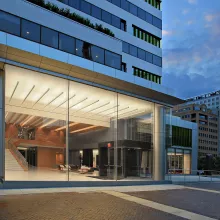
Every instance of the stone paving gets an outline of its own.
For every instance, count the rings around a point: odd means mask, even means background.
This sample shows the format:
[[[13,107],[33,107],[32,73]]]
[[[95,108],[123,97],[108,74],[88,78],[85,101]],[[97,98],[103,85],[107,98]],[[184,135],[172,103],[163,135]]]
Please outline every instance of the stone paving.
[[[211,218],[220,219],[220,212],[219,207],[220,201],[220,197],[219,193],[213,193],[202,191],[190,189],[185,188],[185,189],[170,190],[145,192],[129,192],[126,194],[130,195],[148,200],[162,204],[172,207],[178,208],[198,214],[205,216],[207,216]]]
[[[139,205],[133,202],[126,201],[122,199],[100,192],[82,193],[72,193],[33,194],[27,195],[17,195],[0,197],[0,220],[149,220],[165,220],[184,219],[179,217],[147,207]]]
[[[88,188],[84,187],[74,188],[29,189],[9,190],[0,190],[0,220],[88,220],[157,220],[178,219],[209,220],[220,219],[220,211],[219,207],[220,201],[220,191],[213,189],[220,189],[219,185],[203,184],[196,188],[196,184],[188,188],[184,186],[171,185],[134,186],[112,187],[92,187]]]

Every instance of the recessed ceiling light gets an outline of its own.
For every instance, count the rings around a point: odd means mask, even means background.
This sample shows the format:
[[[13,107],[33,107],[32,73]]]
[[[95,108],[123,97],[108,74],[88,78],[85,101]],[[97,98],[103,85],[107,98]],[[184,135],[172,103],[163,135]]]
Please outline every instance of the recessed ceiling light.
[[[28,31],[25,33],[29,34],[31,32]]]
[[[76,48],[76,52],[78,49],[79,48]]]

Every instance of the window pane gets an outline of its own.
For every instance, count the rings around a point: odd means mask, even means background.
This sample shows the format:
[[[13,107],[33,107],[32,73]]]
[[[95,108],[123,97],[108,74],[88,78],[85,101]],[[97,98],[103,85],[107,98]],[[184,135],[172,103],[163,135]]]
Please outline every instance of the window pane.
[[[12,34],[19,35],[20,35],[20,18],[17,18],[17,17],[4,12],[0,11],[0,28],[1,30]]]
[[[51,47],[56,48],[58,48],[58,32],[55,31],[44,27],[42,27],[41,30],[41,40],[42,44],[44,44]]]
[[[126,0],[121,0],[121,8],[127,11],[129,11],[129,2]]]
[[[83,48],[82,49],[83,57],[87,59],[92,60],[91,53],[91,44],[86,42],[83,42]]]
[[[132,4],[130,4],[130,13],[131,13],[136,16],[137,16],[137,8],[138,10],[137,6],[136,6]]]
[[[96,62],[104,64],[104,49],[100,48],[96,46],[92,46],[91,48],[91,52],[92,60]]]
[[[81,11],[82,11],[87,14],[91,14],[91,4],[83,0],[81,0]]]
[[[120,29],[121,19],[119,17],[112,15],[112,25]]]
[[[69,0],[63,0],[61,1],[65,4],[69,4]]]
[[[69,4],[72,8],[73,7],[77,9],[80,9],[80,0],[69,0]]]
[[[153,18],[153,25],[159,28],[160,29],[162,29],[162,20],[158,19],[160,18],[154,17]]]
[[[83,49],[83,41],[79,40],[76,40],[76,55],[79,56],[83,57],[83,51],[82,53]]]
[[[116,54],[109,51],[105,51],[105,64],[109,66],[117,69],[121,69],[121,56]]]
[[[25,38],[36,42],[40,42],[40,25],[30,22],[26,20],[23,20],[22,18],[22,24],[21,28],[22,28],[21,32],[21,36]]]
[[[59,36],[59,49],[66,52],[73,54],[75,54],[75,39],[71,37],[60,33]]]
[[[161,67],[162,65],[162,58],[155,55],[153,55],[153,64],[154,64]]]
[[[122,45],[122,51],[126,53],[129,53],[129,44],[125,42],[123,42]]]
[[[130,45],[130,54],[133,56],[137,57],[137,47],[133,46],[134,45]]]
[[[126,21],[121,19],[121,30],[126,31]]]
[[[111,24],[111,14],[103,10],[102,11],[102,20],[107,23],[110,24]]]
[[[146,12],[140,8],[138,8],[138,17],[142,19],[142,20],[146,20]]]
[[[101,21],[101,9],[93,5],[92,6],[92,13],[91,11],[92,15],[93,16],[96,18],[100,19]]]
[[[145,51],[139,48],[138,51],[138,58],[143,59],[141,60],[145,60]]]
[[[153,23],[153,16],[150,14],[146,12],[146,21],[151,24]]]
[[[111,2],[119,7],[120,7],[120,0],[112,0]]]
[[[151,53],[147,52],[146,53],[146,61],[150,63],[153,63],[153,55]]]

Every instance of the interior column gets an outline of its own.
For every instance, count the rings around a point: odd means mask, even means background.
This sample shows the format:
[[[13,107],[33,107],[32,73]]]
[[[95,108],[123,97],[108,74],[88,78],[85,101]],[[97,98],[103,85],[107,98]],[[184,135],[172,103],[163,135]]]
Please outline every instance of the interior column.
[[[2,70],[0,70],[0,179],[5,179],[5,139],[4,135],[5,127],[5,88],[5,78],[4,71]]]
[[[157,181],[160,181],[165,179],[165,110],[163,106],[155,104],[154,113],[154,148],[153,153],[154,157],[153,166],[153,179]]]

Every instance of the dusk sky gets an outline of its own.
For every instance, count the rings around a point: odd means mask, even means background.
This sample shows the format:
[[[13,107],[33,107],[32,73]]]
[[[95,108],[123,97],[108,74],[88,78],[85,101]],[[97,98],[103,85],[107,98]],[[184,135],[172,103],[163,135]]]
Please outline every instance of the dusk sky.
[[[163,49],[163,84],[176,90],[176,95],[181,98],[186,98],[218,90],[220,90],[220,0],[163,0],[162,8],[163,12],[163,39],[162,43]]]

